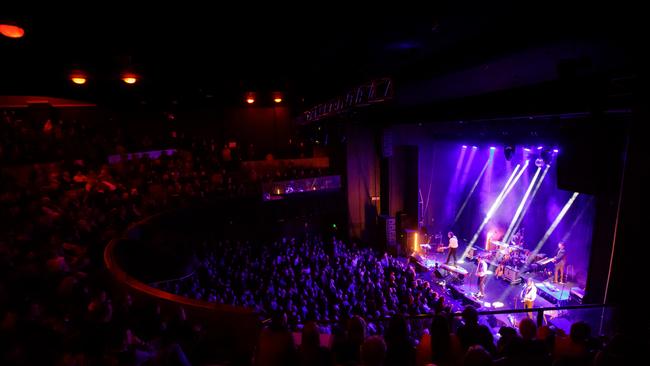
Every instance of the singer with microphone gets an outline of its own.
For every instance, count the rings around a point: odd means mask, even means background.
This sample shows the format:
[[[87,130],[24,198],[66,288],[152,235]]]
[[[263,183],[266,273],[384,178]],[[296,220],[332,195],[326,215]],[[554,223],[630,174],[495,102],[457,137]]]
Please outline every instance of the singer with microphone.
[[[526,285],[522,291],[520,295],[520,299],[524,304],[524,309],[529,309],[533,308],[534,304],[537,294],[537,288],[532,277],[529,277]],[[530,318],[534,320],[533,312],[526,313]]]

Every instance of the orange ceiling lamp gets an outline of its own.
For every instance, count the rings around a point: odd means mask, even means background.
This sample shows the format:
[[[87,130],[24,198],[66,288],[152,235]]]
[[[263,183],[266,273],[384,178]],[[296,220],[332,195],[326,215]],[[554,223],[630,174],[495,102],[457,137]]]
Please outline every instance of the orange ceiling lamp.
[[[85,77],[81,76],[74,76],[70,79],[74,84],[81,85],[86,84],[87,80]]]
[[[246,94],[246,98],[245,100],[247,104],[251,104],[255,103],[255,93],[253,92],[249,92]]]
[[[283,101],[282,94],[281,92],[273,92],[273,101],[277,104],[281,103]]]
[[[75,70],[70,75],[70,81],[75,84],[80,85],[85,85],[87,81],[87,77],[86,73],[81,71]]]
[[[124,73],[122,76],[121,80],[125,83],[130,85],[135,84],[139,80],[137,75],[133,73]]]
[[[21,38],[23,37],[25,33],[24,29],[18,26],[9,24],[0,24],[0,33],[5,36],[9,38]]]

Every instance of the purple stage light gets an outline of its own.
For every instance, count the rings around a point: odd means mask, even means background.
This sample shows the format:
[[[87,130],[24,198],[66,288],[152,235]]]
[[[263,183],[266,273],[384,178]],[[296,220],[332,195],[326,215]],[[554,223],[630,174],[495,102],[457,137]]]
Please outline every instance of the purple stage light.
[[[477,149],[477,146],[472,146],[472,149]]]
[[[467,145],[462,145],[462,148],[465,149],[467,148]]]
[[[530,152],[531,150],[528,148],[524,148],[525,153],[526,152]]]
[[[555,153],[559,153],[559,149],[554,149],[553,152]]]
[[[540,150],[544,147],[542,146],[538,146],[537,149]]]
[[[490,150],[494,150],[497,148],[495,147],[490,147]]]

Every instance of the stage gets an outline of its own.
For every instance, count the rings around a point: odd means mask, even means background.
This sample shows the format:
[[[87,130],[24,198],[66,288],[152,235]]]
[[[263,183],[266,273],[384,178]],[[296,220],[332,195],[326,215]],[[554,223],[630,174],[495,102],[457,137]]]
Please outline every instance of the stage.
[[[515,309],[523,309],[523,304],[520,300],[520,295],[528,278],[532,277],[538,290],[534,306],[540,308],[568,305],[576,302],[576,297],[571,295],[571,289],[578,285],[570,281],[564,284],[554,284],[546,271],[521,273],[520,280],[512,282],[502,277],[497,279],[494,274],[496,266],[489,264],[488,269],[489,273],[485,286],[485,295],[481,298],[477,297],[478,287],[476,272],[476,259],[460,259],[456,266],[448,266],[444,264],[448,252],[438,253],[419,254],[418,259],[428,269],[418,273],[418,278],[429,281],[433,287],[458,309],[462,309],[466,305],[470,304],[476,307],[481,311]],[[500,315],[495,316],[497,323],[501,325],[514,326],[526,315],[520,313],[514,316]],[[549,321],[560,315],[559,312],[547,311],[545,320]]]

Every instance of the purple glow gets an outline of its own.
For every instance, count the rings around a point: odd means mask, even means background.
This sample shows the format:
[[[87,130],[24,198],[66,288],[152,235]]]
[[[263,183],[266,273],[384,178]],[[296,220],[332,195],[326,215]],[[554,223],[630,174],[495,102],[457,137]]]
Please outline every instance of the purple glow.
[[[559,153],[559,149],[554,149],[553,152],[555,153]]]
[[[477,146],[472,146],[472,149],[477,149]]]
[[[537,149],[540,150],[544,147],[542,146],[538,146]]]
[[[521,231],[525,236],[522,246],[531,252],[537,250],[548,257],[554,256],[557,251],[557,243],[565,238],[569,245],[567,251],[571,256],[577,279],[580,288],[589,278],[589,261],[595,211],[595,200],[591,196],[580,194],[564,217],[538,249],[537,245],[555,221],[563,206],[571,197],[572,193],[558,188],[555,182],[557,178],[557,168],[547,163],[556,157],[554,150],[559,150],[558,145],[535,145],[521,144],[515,147],[523,151],[523,155],[513,154],[511,161],[507,161],[495,151],[500,145],[492,145],[488,142],[482,145],[483,152],[478,152],[478,145],[460,144],[467,147],[458,151],[458,141],[439,142],[424,136],[421,144],[428,155],[422,154],[418,162],[418,181],[422,194],[422,221],[429,232],[443,232],[451,230],[466,239],[468,245],[473,241],[473,248],[485,248],[489,240],[509,241],[505,237]],[[541,169],[533,165],[542,151],[547,159]],[[493,298],[504,302],[505,309],[513,306],[509,303],[512,293],[502,299],[497,296]],[[487,239],[486,233],[497,230],[497,238]],[[468,156],[475,151],[474,161],[467,167]],[[480,229],[489,212],[488,222]],[[516,184],[514,179],[524,170]],[[486,149],[490,152],[489,157],[483,155]],[[474,235],[481,229],[475,240]],[[493,210],[492,205],[498,201]]]
[[[462,145],[462,148],[465,149],[467,148],[467,145]]]

